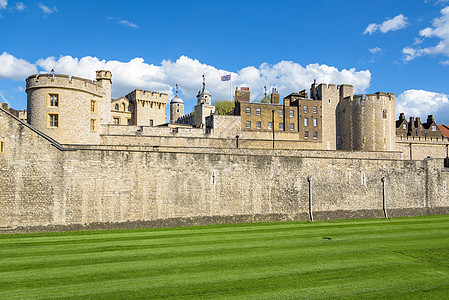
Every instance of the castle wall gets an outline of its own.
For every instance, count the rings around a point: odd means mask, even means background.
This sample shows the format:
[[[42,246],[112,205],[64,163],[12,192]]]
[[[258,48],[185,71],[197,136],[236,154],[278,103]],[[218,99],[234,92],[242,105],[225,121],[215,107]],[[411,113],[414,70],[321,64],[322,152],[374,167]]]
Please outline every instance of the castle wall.
[[[0,139],[5,141],[5,150],[0,156],[0,223],[0,227],[62,225],[92,223],[173,220],[172,225],[212,223],[224,220],[237,221],[266,220],[300,220],[308,218],[309,185],[307,178],[311,176],[314,213],[316,219],[348,217],[382,217],[382,177],[386,177],[386,194],[387,208],[390,216],[411,215],[427,213],[449,213],[449,196],[447,188],[449,172],[444,172],[442,158],[419,161],[406,161],[391,159],[339,158],[340,153],[326,150],[328,157],[302,157],[286,155],[268,150],[249,152],[245,149],[235,149],[230,153],[219,149],[187,152],[140,149],[121,150],[113,147],[100,146],[73,146],[73,151],[63,151],[57,143],[35,131],[0,109]]]
[[[447,157],[447,154],[449,142],[447,138],[413,137],[402,137],[398,136],[400,137],[396,137],[396,150],[402,152],[404,160],[410,160],[410,155],[412,160],[421,160],[429,157],[434,158],[443,158]]]

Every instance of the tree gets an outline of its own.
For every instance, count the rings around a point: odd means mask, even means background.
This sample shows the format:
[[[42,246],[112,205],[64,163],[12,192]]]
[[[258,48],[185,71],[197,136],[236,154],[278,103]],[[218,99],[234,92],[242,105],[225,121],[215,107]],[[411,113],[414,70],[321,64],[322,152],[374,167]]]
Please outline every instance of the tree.
[[[231,113],[234,109],[235,107],[235,103],[234,101],[224,100],[218,100],[214,102],[215,110],[215,114],[218,115],[227,115]]]

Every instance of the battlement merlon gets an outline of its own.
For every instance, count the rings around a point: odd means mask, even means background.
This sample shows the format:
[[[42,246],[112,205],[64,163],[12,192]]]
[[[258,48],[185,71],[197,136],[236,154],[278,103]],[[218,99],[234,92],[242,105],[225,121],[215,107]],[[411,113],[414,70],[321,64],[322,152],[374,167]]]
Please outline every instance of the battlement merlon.
[[[112,84],[112,73],[110,71],[106,70],[100,70],[96,71],[96,80],[99,82],[109,82],[107,83]]]
[[[130,101],[135,101],[140,100],[147,101],[160,102],[164,104],[168,104],[168,94],[164,93],[156,92],[145,90],[140,89],[136,89],[128,93],[125,97]]]
[[[323,97],[325,97],[329,95],[333,95],[338,96],[342,99],[348,97],[352,97],[353,95],[353,86],[348,84],[343,84],[339,85],[333,84],[321,83],[317,86],[316,81],[311,85],[310,94],[310,98],[312,99],[319,100],[323,100]]]
[[[101,97],[104,92],[104,88],[101,82],[91,80],[74,76],[71,77],[67,75],[57,74],[44,73],[42,74],[37,74],[31,75],[26,78],[26,92],[31,89],[42,88],[68,89],[77,90],[89,93],[93,95]]]

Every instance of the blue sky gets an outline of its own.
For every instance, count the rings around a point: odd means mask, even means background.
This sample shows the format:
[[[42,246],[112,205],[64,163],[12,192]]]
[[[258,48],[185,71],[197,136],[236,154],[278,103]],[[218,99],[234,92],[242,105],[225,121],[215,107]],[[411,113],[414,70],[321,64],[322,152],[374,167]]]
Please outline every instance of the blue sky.
[[[110,69],[113,74],[113,97],[117,98],[137,88],[169,93],[172,98],[175,84],[179,83],[181,95],[189,112],[195,104],[195,95],[201,86],[201,74],[205,73],[208,88],[214,99],[229,99],[229,82],[220,82],[220,75],[232,74],[232,90],[237,86],[250,86],[253,101],[261,100],[264,85],[277,88],[283,97],[291,92],[309,88],[314,78],[319,82],[353,84],[357,93],[392,92],[397,96],[397,111],[423,118],[433,113],[439,123],[449,124],[449,0],[381,1],[58,1],[22,1],[0,0],[0,101],[6,101],[16,109],[26,109],[25,78],[33,73],[50,71],[53,67],[57,73],[93,78],[95,69]]]

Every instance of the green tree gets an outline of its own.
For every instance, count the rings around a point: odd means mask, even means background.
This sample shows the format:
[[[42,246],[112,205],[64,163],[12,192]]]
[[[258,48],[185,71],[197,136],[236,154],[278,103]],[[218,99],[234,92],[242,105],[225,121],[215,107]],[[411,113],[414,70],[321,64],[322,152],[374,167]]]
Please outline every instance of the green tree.
[[[214,102],[215,110],[215,114],[218,115],[227,115],[231,113],[234,109],[235,107],[235,103],[234,101],[226,100],[218,100]]]

